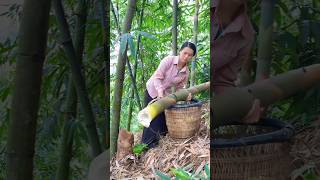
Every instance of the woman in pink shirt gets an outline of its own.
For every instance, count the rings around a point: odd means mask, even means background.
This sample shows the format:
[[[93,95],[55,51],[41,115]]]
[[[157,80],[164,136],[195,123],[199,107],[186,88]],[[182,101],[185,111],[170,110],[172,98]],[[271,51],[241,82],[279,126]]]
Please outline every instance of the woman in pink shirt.
[[[211,70],[213,70],[212,82],[214,94],[219,94],[221,93],[230,87],[235,87],[235,82],[240,71],[241,65],[245,62],[251,60],[249,58],[252,46],[255,36],[255,32],[246,11],[246,0],[230,0],[226,1],[218,0],[213,0],[211,6],[212,19],[211,28]]]
[[[255,32],[246,11],[247,9],[246,0],[212,0],[211,3],[211,33],[210,39],[211,43],[211,63],[212,79],[211,81],[214,94],[221,94],[229,88],[236,87],[235,82],[240,71],[242,64],[248,62],[251,50],[255,37]],[[251,109],[245,117],[240,121],[247,123],[257,122],[259,120],[263,107],[260,106],[260,101],[256,99]]]
[[[178,56],[168,56],[163,59],[157,69],[151,77],[146,84],[147,89],[145,92],[145,106],[154,99],[161,98],[169,94],[173,93],[174,90],[178,90],[184,88],[188,81],[189,73],[188,64],[196,53],[196,45],[190,42],[185,42],[181,47]],[[142,138],[142,143],[147,144],[149,148],[155,147],[158,143],[161,135],[167,134],[167,128],[165,120],[165,114],[161,112],[156,118],[152,120],[148,128],[144,128]]]

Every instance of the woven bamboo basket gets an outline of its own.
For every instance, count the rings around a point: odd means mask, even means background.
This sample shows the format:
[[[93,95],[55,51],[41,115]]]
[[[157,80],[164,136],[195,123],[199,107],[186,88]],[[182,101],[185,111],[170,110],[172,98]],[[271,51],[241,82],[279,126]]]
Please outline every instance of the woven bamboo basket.
[[[166,122],[166,123],[168,130],[169,135],[173,138],[179,138],[179,139],[192,137],[193,136],[198,132],[200,126],[201,116],[201,109],[202,103],[200,102],[194,101],[190,104],[179,104],[172,106],[169,108],[165,110]]]
[[[226,147],[213,147],[211,153],[212,176],[214,180],[272,180],[283,180],[289,178],[290,164],[291,160],[289,154],[290,146],[289,139],[294,133],[286,129],[287,134],[282,131],[277,133],[274,128],[267,127],[263,128],[260,126],[250,126],[243,129],[243,126],[227,126],[219,130],[220,132],[215,131],[214,135],[218,136],[218,138],[225,138],[226,142],[232,137],[239,137],[239,143],[233,143],[238,145],[232,146],[230,142],[226,143]],[[258,142],[250,143],[246,137],[250,136],[254,137],[256,133],[263,133],[259,137],[254,139]],[[284,134],[281,138],[279,134]]]
[[[266,144],[252,145],[248,146],[220,149],[214,149],[212,153],[211,164],[213,171],[213,176],[214,180],[243,180],[258,179],[283,180],[288,178],[290,159],[288,158],[289,150],[287,143],[270,143]]]

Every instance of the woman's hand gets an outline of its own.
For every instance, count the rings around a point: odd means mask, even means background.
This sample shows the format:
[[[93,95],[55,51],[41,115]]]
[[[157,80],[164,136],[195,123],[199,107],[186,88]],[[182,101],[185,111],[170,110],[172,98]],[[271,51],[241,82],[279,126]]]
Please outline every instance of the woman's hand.
[[[261,103],[259,99],[255,99],[253,104],[250,110],[247,114],[242,120],[242,122],[249,124],[253,123],[257,123],[260,119],[262,115],[263,116],[265,108],[261,105]]]
[[[192,94],[190,92],[187,97],[186,101],[191,101],[192,97]]]
[[[164,94],[163,96],[163,90],[159,90],[158,93],[157,99],[159,99],[163,98]]]

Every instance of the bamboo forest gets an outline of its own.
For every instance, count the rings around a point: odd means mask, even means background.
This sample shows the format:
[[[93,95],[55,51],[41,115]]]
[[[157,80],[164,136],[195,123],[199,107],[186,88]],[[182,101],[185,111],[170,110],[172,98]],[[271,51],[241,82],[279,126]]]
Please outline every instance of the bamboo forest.
[[[210,0],[94,0],[2,0],[0,7],[0,179],[17,180],[33,179],[38,180],[99,179],[199,179],[203,180],[216,179],[226,180],[269,179],[315,180],[320,179],[320,0]]]

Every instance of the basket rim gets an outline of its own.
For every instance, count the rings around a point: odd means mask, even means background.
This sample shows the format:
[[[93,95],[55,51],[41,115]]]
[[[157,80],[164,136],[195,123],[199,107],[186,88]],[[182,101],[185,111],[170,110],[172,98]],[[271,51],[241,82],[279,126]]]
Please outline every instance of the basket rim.
[[[279,119],[271,118],[263,118],[259,123],[250,125],[258,125],[276,127],[278,130],[272,132],[251,136],[243,137],[235,139],[222,139],[224,138],[215,139],[211,140],[210,145],[211,143],[211,148],[215,149],[231,147],[237,147],[251,145],[262,144],[276,142],[282,142],[290,140],[294,135],[295,133],[294,127],[290,124],[286,122],[280,121]]]
[[[191,102],[193,103],[187,104],[176,104],[172,105],[166,109],[175,109],[182,108],[197,107],[201,107],[203,103],[204,102],[196,99],[191,99]]]

